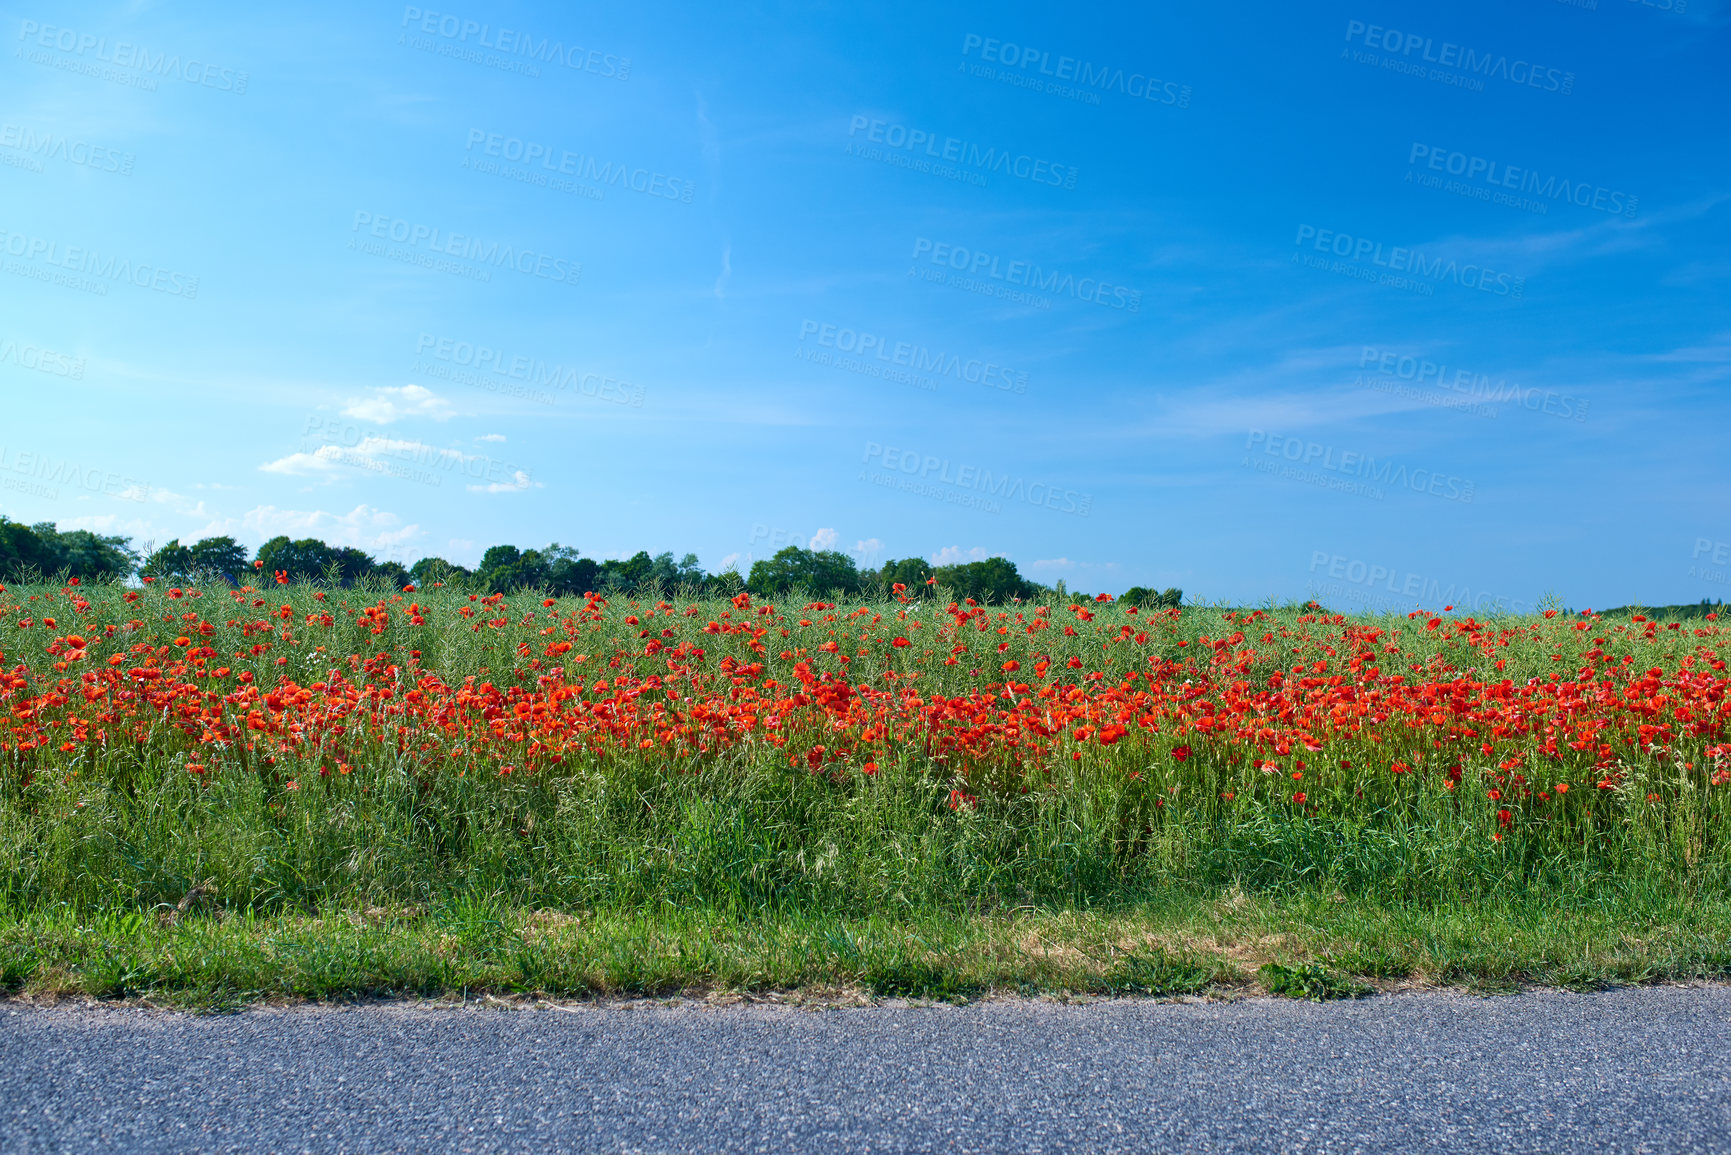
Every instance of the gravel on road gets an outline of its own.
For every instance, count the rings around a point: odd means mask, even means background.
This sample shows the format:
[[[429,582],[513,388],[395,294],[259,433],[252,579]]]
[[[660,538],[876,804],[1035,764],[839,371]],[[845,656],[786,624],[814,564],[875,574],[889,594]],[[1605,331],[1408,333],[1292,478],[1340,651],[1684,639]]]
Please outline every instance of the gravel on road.
[[[1731,1152],[1731,987],[1633,988],[1592,994],[1547,991],[1493,998],[1423,992],[1321,1004],[1261,998],[1223,1003],[989,1001],[965,1006],[880,1006],[816,1010],[778,1006],[633,1005],[511,1009],[397,1004],[264,1008],[208,1017],[123,1006],[0,1004],[0,1152],[839,1151],[1720,1151]]]

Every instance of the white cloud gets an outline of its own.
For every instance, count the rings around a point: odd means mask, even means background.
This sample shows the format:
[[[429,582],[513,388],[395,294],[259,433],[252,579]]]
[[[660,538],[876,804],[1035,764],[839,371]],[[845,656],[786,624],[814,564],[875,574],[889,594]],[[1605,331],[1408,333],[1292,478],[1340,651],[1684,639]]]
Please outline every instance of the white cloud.
[[[812,535],[810,548],[815,551],[832,549],[838,541],[838,532],[833,528],[820,528]]]
[[[337,513],[321,510],[290,510],[262,504],[241,516],[240,526],[248,536],[262,541],[280,535],[298,538],[313,536],[337,546],[355,546],[382,557],[423,535],[418,525],[405,523],[395,514],[362,503],[347,513]]]
[[[340,447],[326,446],[314,453],[298,452],[258,466],[261,471],[292,476],[331,475],[337,467],[336,453],[340,451]]]
[[[876,537],[857,541],[854,546],[852,552],[866,564],[875,564],[883,552],[883,543]]]
[[[1026,569],[1028,573],[1048,582],[1062,576],[1068,580],[1083,583],[1086,588],[1097,588],[1100,583],[1110,585],[1123,583],[1124,579],[1121,565],[1116,562],[1090,562],[1073,560],[1066,557],[1039,559],[1027,564]]]
[[[493,433],[479,436],[475,440],[482,442],[503,443],[507,441],[506,435]]]
[[[448,402],[420,385],[411,384],[401,387],[382,387],[374,389],[372,397],[352,399],[342,411],[344,416],[385,424],[407,417],[429,417],[436,420],[444,420],[452,416],[454,411]]]
[[[727,244],[724,248],[722,255],[722,267],[714,286],[714,295],[718,298],[725,298],[728,284],[731,278],[731,245]]]
[[[532,488],[543,488],[544,484],[532,480],[526,471],[517,470],[513,474],[510,482],[493,482],[485,484],[470,485],[466,488],[471,492],[482,493],[510,493],[527,491]]]
[[[743,555],[737,551],[729,554],[722,558],[717,572],[724,572],[738,567],[743,559],[748,566],[751,560],[749,555]]]
[[[429,482],[436,479],[435,470],[463,474],[463,465],[480,459],[455,449],[440,448],[420,441],[368,435],[353,446],[323,445],[311,452],[299,451],[259,466],[260,471],[290,476],[311,476],[333,481],[345,476],[343,469],[352,469]]]

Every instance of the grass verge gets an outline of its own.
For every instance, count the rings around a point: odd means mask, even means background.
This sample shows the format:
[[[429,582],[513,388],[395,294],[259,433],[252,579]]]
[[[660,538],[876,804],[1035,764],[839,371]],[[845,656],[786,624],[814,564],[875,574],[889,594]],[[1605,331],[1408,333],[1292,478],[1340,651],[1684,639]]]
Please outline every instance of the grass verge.
[[[266,998],[339,1000],[381,996],[536,995],[549,997],[796,992],[821,998],[894,997],[959,1001],[992,995],[1225,995],[1266,992],[1316,1000],[1408,985],[1503,991],[1525,984],[1588,988],[1630,983],[1731,978],[1731,902],[1657,904],[1635,919],[1629,911],[1483,903],[1446,909],[1406,910],[1326,896],[1257,897],[1234,891],[1216,897],[1180,896],[1108,912],[1027,910],[1001,915],[931,915],[911,919],[785,915],[738,919],[702,911],[527,912],[481,896],[458,897],[430,910],[361,909],[319,917],[189,912],[183,915],[36,913],[0,919],[0,979],[13,993],[48,999],[72,996],[138,999],[197,1009],[225,1009]]]

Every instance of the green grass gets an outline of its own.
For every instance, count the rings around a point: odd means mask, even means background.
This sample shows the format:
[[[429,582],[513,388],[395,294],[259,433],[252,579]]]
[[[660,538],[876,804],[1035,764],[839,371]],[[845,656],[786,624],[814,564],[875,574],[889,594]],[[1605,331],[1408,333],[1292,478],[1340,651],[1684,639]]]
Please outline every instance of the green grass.
[[[534,913],[482,896],[454,898],[429,911],[351,910],[321,916],[196,913],[169,921],[138,911],[85,915],[54,909],[0,921],[0,976],[12,990],[33,996],[143,999],[216,1010],[263,998],[344,999],[383,996],[529,995],[556,998],[790,992],[819,1000],[894,997],[947,1000],[999,995],[1159,996],[1261,993],[1318,999],[1356,995],[1371,986],[1440,985],[1492,992],[1532,983],[1584,989],[1628,983],[1731,978],[1731,906],[1722,900],[1632,910],[1568,909],[1488,903],[1422,911],[1304,896],[1250,898],[1237,891],[1214,899],[1177,896],[1110,911],[1022,911],[999,915],[837,916],[792,911],[739,919],[700,909]]]
[[[1731,899],[1711,863],[1667,870],[1669,842],[1633,821],[1598,829],[1571,854],[1485,837],[1491,818],[1463,833],[1453,797],[1396,814],[1302,815],[1263,808],[1178,810],[1159,830],[1126,840],[1117,793],[1095,781],[950,811],[943,786],[918,766],[887,767],[859,791],[840,792],[806,771],[752,762],[705,780],[663,774],[419,780],[372,767],[319,790],[271,791],[258,778],[232,774],[202,783],[170,764],[149,762],[30,784],[0,823],[0,984],[16,992],[138,998],[214,1008],[272,996],[321,999],[490,992],[568,997],[730,991],[963,999],[999,993],[1162,996],[1257,991],[1317,998],[1351,991],[1357,982],[1440,984],[1495,991],[1526,982],[1574,986],[1731,976]]]
[[[202,774],[187,773],[192,744],[166,725],[134,740],[43,747],[0,757],[0,990],[46,997],[73,994],[222,1008],[257,999],[484,993],[575,997],[703,992],[800,992],[813,997],[978,998],[1000,993],[1170,996],[1261,991],[1311,999],[1357,993],[1362,985],[1439,984],[1479,990],[1731,978],[1731,785],[1707,785],[1706,738],[1685,738],[1672,754],[1621,748],[1617,789],[1595,789],[1589,760],[1533,771],[1535,789],[1566,776],[1576,787],[1539,805],[1490,798],[1494,758],[1444,731],[1374,733],[1311,757],[1299,806],[1289,776],[1259,774],[1238,749],[1190,737],[1196,753],[1180,763],[1132,735],[1114,746],[1066,747],[1040,768],[983,762],[964,771],[907,743],[871,773],[813,773],[767,743],[742,743],[685,763],[631,747],[501,777],[496,756],[429,762],[380,734],[346,736],[338,774],[329,748],[261,758],[238,745]],[[279,653],[306,682],[344,654],[415,648],[460,683],[462,672],[532,683],[534,671],[515,668],[514,634],[474,630],[431,594],[428,625],[354,637],[302,631],[328,651],[286,641],[245,668],[274,679]],[[1507,675],[1516,685],[1573,669],[1597,633],[1617,660],[1672,668],[1707,635],[1600,623],[1585,633],[1556,622],[1508,621]],[[1393,670],[1483,660],[1421,619],[1386,618],[1379,651]],[[17,616],[58,613],[95,639],[102,618],[141,614],[182,630],[160,593],[68,613],[64,593],[12,590]],[[1280,629],[1282,639],[1247,676],[1336,656],[1316,616],[1285,610],[1250,629]],[[1051,631],[1014,639],[1027,666],[1036,649],[1121,671],[1147,668],[1144,650]],[[616,645],[645,674],[669,663],[642,655],[638,630],[609,623],[577,636],[598,667]],[[1222,615],[1201,610],[1159,626],[1165,656],[1188,661]],[[753,660],[738,638],[701,632],[727,602],[669,619],[719,659]],[[937,692],[966,693],[976,684],[967,666],[926,665]],[[14,661],[49,666],[36,628],[5,635]],[[1389,774],[1389,760],[1417,748],[1434,755],[1425,773]],[[332,606],[297,586],[286,622]],[[987,663],[1000,635],[968,626],[925,652],[977,634]],[[498,614],[514,623],[543,608],[528,596]],[[1447,789],[1441,771],[1459,758],[1469,767],[1461,789]],[[1092,630],[1115,630],[1121,610],[1100,606]],[[823,621],[785,645],[820,642]],[[943,625],[928,612],[922,648]],[[796,752],[824,735],[791,733]],[[961,786],[978,805],[950,805]]]

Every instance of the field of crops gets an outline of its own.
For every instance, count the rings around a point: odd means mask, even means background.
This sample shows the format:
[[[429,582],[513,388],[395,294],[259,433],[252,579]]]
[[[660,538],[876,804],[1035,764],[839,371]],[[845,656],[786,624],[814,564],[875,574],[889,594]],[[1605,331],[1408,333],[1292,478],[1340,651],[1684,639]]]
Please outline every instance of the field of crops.
[[[1731,863],[1731,686],[1723,624],[1565,615],[1480,620],[1447,607],[1409,616],[1342,618],[1315,608],[1141,610],[1109,602],[972,606],[928,587],[876,602],[568,598],[270,584],[252,588],[28,586],[0,591],[0,895],[10,926],[0,937],[0,965],[14,986],[100,964],[77,952],[113,953],[120,938],[247,920],[314,920],[350,910],[435,928],[505,926],[520,953],[526,924],[701,918],[708,931],[806,919],[830,963],[740,975],[701,960],[642,983],[848,980],[849,920],[1050,918],[1234,899],[1423,915],[1493,907],[1541,922],[1567,912],[1719,911]],[[624,962],[555,981],[522,961],[486,957],[522,989],[633,987]],[[1717,959],[1726,942],[1714,923],[1690,959]],[[98,991],[192,983],[154,974]],[[420,986],[455,985],[448,967]]]

